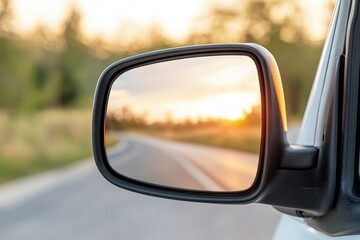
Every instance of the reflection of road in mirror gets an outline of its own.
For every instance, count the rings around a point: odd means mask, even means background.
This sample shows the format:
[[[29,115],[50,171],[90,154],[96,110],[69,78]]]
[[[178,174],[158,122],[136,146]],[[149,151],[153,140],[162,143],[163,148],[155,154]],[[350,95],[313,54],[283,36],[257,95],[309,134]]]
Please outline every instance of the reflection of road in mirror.
[[[249,189],[255,179],[258,165],[258,155],[232,150],[214,147],[171,141],[143,135],[126,133],[128,134],[118,134],[119,144],[108,151],[108,156],[110,163],[114,169],[125,176],[156,184],[187,189],[217,191],[237,191]]]

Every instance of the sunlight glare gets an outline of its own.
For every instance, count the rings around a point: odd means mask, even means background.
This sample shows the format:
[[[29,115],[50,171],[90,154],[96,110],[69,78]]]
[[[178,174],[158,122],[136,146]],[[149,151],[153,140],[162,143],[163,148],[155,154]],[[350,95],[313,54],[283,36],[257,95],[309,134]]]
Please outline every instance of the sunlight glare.
[[[200,99],[196,101],[184,102],[181,103],[168,105],[167,108],[173,112],[175,119],[184,119],[189,118],[195,120],[198,118],[216,118],[230,120],[232,121],[244,119],[247,113],[251,112],[252,107],[260,105],[260,100],[258,94],[251,92],[231,92],[210,96],[204,99]]]

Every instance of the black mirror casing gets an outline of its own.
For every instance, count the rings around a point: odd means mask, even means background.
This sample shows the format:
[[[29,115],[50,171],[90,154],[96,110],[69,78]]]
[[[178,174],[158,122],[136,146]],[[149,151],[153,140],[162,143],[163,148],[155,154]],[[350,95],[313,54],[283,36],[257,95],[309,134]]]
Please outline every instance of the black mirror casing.
[[[320,215],[327,211],[331,203],[329,199],[322,198],[333,188],[332,183],[324,188],[311,189],[311,184],[318,183],[317,177],[318,155],[318,149],[314,147],[296,146],[289,145],[286,138],[287,126],[284,95],[279,71],[275,59],[269,51],[257,44],[213,44],[209,45],[190,46],[156,51],[127,58],[114,63],[107,68],[100,76],[96,90],[93,108],[93,148],[96,164],[100,172],[108,181],[117,186],[128,190],[148,195],[172,199],[199,202],[237,204],[255,202],[270,204],[289,214],[307,216]],[[104,126],[109,94],[112,84],[119,75],[131,69],[143,66],[166,61],[193,57],[208,56],[216,56],[219,55],[241,55],[250,57],[256,63],[261,93],[262,131],[260,154],[257,176],[252,186],[248,190],[236,192],[213,192],[207,191],[185,190],[161,186],[140,181],[122,176],[111,167],[108,161],[105,147]],[[328,183],[327,179],[323,179],[322,185]],[[289,190],[293,195],[289,197]]]

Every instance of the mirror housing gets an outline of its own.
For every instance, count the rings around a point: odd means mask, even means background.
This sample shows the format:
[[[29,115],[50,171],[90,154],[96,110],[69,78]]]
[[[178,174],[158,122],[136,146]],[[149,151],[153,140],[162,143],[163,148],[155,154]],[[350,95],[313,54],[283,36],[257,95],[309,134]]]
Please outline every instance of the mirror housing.
[[[212,44],[175,48],[151,52],[127,58],[114,63],[107,68],[100,76],[96,89],[93,108],[93,148],[96,165],[103,176],[114,185],[132,191],[153,196],[187,201],[216,203],[239,204],[255,202],[270,204],[282,211],[289,214],[301,216],[316,216],[324,214],[330,207],[330,199],[324,199],[324,195],[328,197],[332,186],[324,187],[316,187],[326,185],[327,179],[320,179],[321,169],[317,168],[318,164],[318,149],[311,146],[290,146],[286,138],[287,126],[284,95],[280,75],[276,61],[270,52],[261,46],[254,44]],[[171,60],[205,56],[217,56],[220,55],[241,55],[250,57],[256,64],[258,72],[261,93],[262,135],[258,171],[254,184],[247,190],[236,192],[216,192],[189,190],[184,190],[147,183],[121,175],[112,168],[108,161],[105,146],[105,131],[104,126],[109,95],[112,84],[119,75],[127,71],[138,67]]]
[[[186,190],[236,192],[247,190],[253,183],[257,176],[261,138],[261,96],[257,66],[250,57],[238,55],[218,55],[185,58],[156,63],[132,69],[118,76],[112,85],[107,107],[105,132],[107,143],[118,143],[113,146],[106,146],[108,160],[114,170],[127,177],[146,182]]]

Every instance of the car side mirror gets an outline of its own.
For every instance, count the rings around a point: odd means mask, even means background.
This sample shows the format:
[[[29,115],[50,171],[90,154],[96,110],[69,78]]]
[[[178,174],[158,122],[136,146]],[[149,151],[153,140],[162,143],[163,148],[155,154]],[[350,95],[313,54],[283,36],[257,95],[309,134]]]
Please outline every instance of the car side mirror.
[[[327,189],[311,188],[318,183],[317,167],[318,148],[310,146],[290,146],[286,138],[287,126],[284,95],[279,71],[276,62],[270,52],[257,44],[216,44],[184,47],[151,52],[123,59],[109,66],[101,75],[96,90],[93,111],[93,147],[95,160],[99,170],[108,181],[119,187],[143,194],[166,198],[199,202],[222,203],[247,203],[256,202],[274,205],[285,212],[306,216],[320,215],[328,208],[323,205],[323,196]],[[315,201],[301,201],[313,196]],[[227,147],[233,150],[226,150],[218,147]],[[193,145],[194,141],[203,145]],[[230,133],[233,138],[226,139]]]

